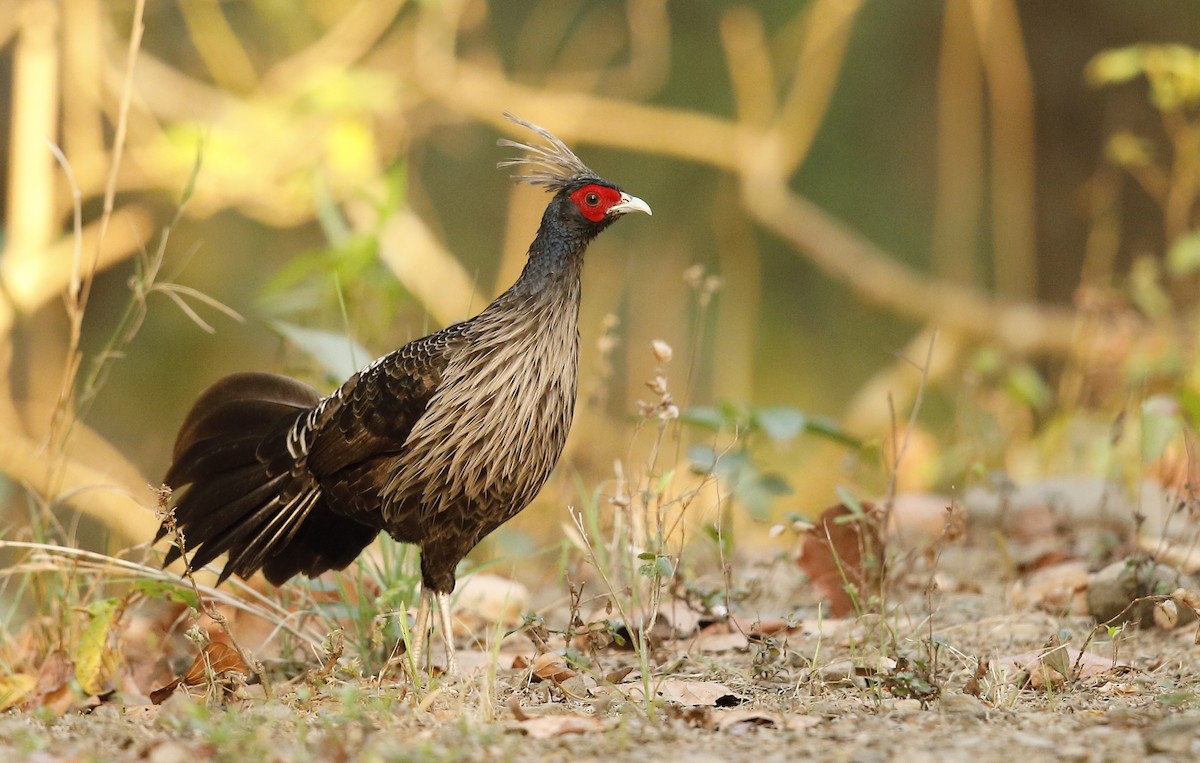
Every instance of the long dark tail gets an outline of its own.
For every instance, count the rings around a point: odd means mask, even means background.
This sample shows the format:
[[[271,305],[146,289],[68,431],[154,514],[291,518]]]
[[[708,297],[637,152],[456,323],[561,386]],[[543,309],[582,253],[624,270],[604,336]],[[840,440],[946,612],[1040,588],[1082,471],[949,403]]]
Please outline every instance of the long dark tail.
[[[331,512],[318,484],[302,463],[303,453],[295,453],[296,442],[289,448],[288,434],[320,401],[320,396],[312,387],[276,374],[246,373],[224,377],[200,395],[182,424],[173,450],[172,463],[163,481],[174,489],[174,520],[184,536],[190,569],[200,569],[224,552],[230,554],[218,582],[235,573],[245,579],[261,568],[269,581],[278,585],[300,572],[313,576],[330,569],[342,569],[351,563],[379,531]],[[182,555],[177,545],[168,551],[165,565]],[[164,537],[170,528],[165,522],[154,540]]]

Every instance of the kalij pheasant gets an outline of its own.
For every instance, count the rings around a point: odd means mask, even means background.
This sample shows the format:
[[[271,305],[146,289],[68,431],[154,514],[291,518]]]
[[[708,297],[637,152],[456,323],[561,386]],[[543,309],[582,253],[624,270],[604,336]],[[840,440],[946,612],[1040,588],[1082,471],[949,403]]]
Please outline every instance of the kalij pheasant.
[[[522,510],[542,488],[561,453],[571,422],[576,394],[580,281],[584,252],[592,239],[625,212],[652,212],[647,204],[593,173],[559,139],[537,126],[506,114],[510,120],[538,134],[545,145],[498,141],[525,154],[499,164],[527,170],[515,178],[553,191],[519,279],[478,315],[408,344],[368,365],[324,399],[307,384],[270,373],[242,373],[222,378],[201,394],[181,425],[164,482],[175,490],[173,516],[196,570],[227,552],[221,581],[233,573],[246,578],[261,569],[268,581],[278,585],[299,573],[311,576],[348,566],[381,531],[420,548],[423,586],[414,639],[414,656],[418,665],[429,629],[431,598],[436,600],[450,670],[454,665],[449,606],[457,564],[480,540]],[[169,565],[182,551],[172,546],[165,560]],[[165,521],[155,540],[169,532]]]

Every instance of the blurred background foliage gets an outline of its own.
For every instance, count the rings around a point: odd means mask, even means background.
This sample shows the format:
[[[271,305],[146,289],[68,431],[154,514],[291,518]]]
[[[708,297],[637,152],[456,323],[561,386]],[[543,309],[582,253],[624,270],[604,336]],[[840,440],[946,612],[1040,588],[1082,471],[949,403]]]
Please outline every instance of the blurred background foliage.
[[[1200,12],[1194,2],[954,0],[906,3],[823,0],[756,3],[556,0],[169,1],[0,0],[0,125],[3,222],[0,303],[0,489],[10,527],[28,523],[29,506],[122,547],[152,535],[154,493],[178,425],[197,392],[222,375],[245,369],[282,371],[331,390],[351,369],[417,336],[474,313],[517,275],[546,198],[496,172],[506,109],[553,130],[599,172],[652,204],[655,217],[615,227],[589,251],[582,311],[582,379],[576,424],[559,476],[500,542],[547,541],[584,484],[611,493],[614,459],[630,460],[630,418],[660,364],[649,344],[661,338],[676,350],[666,373],[695,441],[677,449],[679,466],[731,452],[718,476],[741,481],[745,507],[758,517],[820,510],[843,484],[871,493],[887,485],[888,441],[915,401],[930,340],[928,396],[900,478],[903,489],[958,489],[998,472],[1018,476],[1113,469],[1113,419],[1150,395],[1168,393],[1153,421],[1188,419],[1196,375],[1197,193],[1200,188],[1200,57],[1179,43],[1200,39]]]

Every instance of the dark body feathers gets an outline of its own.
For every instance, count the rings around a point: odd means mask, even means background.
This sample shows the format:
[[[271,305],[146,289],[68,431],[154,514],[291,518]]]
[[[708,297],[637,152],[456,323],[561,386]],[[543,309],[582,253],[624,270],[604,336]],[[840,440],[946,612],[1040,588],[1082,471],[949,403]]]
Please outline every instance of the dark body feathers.
[[[241,373],[218,381],[201,395],[181,426],[165,482],[176,490],[174,516],[194,569],[228,553],[222,576],[249,576],[259,569],[276,585],[299,573],[311,576],[349,565],[380,531],[421,548],[423,587],[441,596],[453,590],[455,566],[478,541],[527,505],[546,481],[562,450],[572,420],[578,356],[577,323],[583,253],[591,239],[623,213],[650,209],[564,157],[561,170],[577,174],[560,177],[519,280],[478,315],[411,343],[373,362],[324,399],[310,386],[273,374]],[[536,156],[542,174],[566,148],[558,143]],[[172,547],[167,562],[180,556]]]

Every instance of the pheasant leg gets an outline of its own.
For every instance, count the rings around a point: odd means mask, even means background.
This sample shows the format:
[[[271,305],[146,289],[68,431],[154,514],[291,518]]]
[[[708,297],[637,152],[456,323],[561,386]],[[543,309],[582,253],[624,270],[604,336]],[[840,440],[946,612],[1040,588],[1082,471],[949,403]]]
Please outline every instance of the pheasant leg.
[[[440,615],[440,628],[446,651],[447,659],[446,672],[451,675],[458,675],[458,669],[455,654],[450,606],[450,593],[436,592],[436,596]]]

